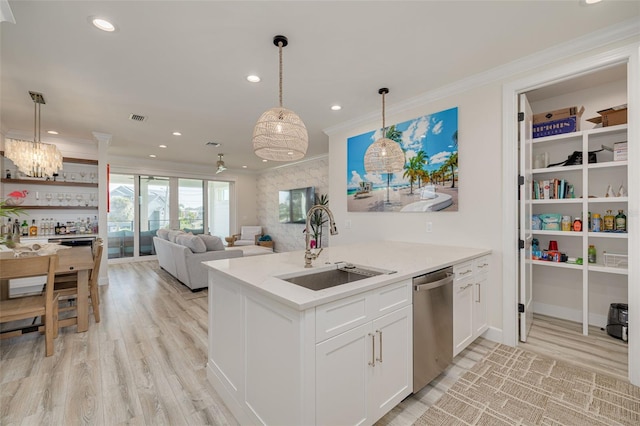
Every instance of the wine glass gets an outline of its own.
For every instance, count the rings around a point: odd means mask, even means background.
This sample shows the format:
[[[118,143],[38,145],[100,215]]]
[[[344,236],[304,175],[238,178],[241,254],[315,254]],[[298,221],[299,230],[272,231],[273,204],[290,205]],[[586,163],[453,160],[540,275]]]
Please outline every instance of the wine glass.
[[[35,205],[38,206],[40,205],[40,202],[39,191],[35,191],[34,198],[35,196]]]
[[[47,192],[45,195],[45,197],[47,201],[47,205],[51,205],[51,201],[53,197],[53,194],[51,192]],[[38,198],[38,195],[36,195],[36,198]]]
[[[96,173],[95,172],[91,172],[90,175],[91,183],[95,183],[96,175]]]
[[[94,193],[90,193],[91,206],[96,206],[96,194]]]
[[[63,193],[57,193],[58,205],[61,206],[63,205],[64,195]]]
[[[76,195],[77,205],[82,207],[84,199],[83,194],[79,193],[77,194]]]
[[[64,170],[62,174],[63,175],[63,179],[66,183],[67,179],[68,173],[65,171]]]
[[[83,182],[85,181],[86,171],[82,171],[80,172],[79,172],[81,179],[82,183]]]
[[[72,195],[71,193],[66,193],[65,195],[66,205],[69,206],[71,205]]]
[[[76,178],[76,174],[74,173],[70,173],[70,177],[72,182],[75,182]]]

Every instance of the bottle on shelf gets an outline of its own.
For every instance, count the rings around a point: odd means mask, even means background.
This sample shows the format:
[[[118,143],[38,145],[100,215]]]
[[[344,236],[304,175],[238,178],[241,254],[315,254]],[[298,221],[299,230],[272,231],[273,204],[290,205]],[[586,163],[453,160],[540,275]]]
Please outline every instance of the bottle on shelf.
[[[607,210],[605,215],[603,219],[603,230],[606,231],[613,231],[614,229],[615,223],[615,219],[613,215],[611,210]]]
[[[626,214],[625,216],[623,210],[618,210],[618,215],[615,216],[615,230],[621,232],[626,232]]]
[[[594,245],[589,245],[588,250],[588,263],[596,263],[596,250]]]
[[[36,222],[34,218],[32,221],[32,224],[29,228],[29,236],[31,236],[33,237],[38,235],[38,227],[36,224]]]
[[[571,217],[566,215],[562,217],[561,226],[562,231],[570,231],[572,230],[572,226]]]
[[[2,224],[0,230],[0,234],[2,237],[6,237],[9,233],[10,225],[10,219],[8,219],[8,224],[5,224],[4,220],[3,219]]]
[[[21,233],[21,228],[18,220],[17,217],[14,221],[12,228],[12,233],[14,237],[14,239],[17,237],[19,237]]]
[[[54,226],[54,231],[55,235],[59,235],[60,233],[60,224],[58,221],[55,227]]]
[[[580,232],[582,231],[582,219],[581,221],[580,217],[576,217],[573,223],[573,231]]]
[[[21,229],[20,234],[22,236],[28,236],[29,234],[29,226],[26,220],[25,218],[20,228]]]
[[[600,214],[594,212],[592,226],[592,231],[595,232],[601,232],[602,220]]]

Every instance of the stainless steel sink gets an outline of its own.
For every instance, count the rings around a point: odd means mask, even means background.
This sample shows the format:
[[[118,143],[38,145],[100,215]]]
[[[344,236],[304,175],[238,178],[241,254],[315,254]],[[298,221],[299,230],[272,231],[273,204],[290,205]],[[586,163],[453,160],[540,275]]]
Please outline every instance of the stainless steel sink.
[[[375,268],[358,266],[348,263],[338,263],[328,270],[323,268],[321,271],[313,272],[307,272],[292,276],[283,276],[279,278],[291,283],[316,291],[348,283],[365,279],[384,274],[391,274],[397,272]]]

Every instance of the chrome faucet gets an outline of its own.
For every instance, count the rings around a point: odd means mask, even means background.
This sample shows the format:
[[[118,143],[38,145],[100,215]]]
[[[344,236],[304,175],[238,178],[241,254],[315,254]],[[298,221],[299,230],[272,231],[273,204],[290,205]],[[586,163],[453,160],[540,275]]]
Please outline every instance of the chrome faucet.
[[[329,217],[329,224],[330,234],[334,235],[338,234],[333,215],[329,208],[323,205],[318,204],[311,207],[307,213],[306,223],[305,230],[305,268],[312,268],[312,260],[316,259],[322,251],[322,247],[318,252],[312,252],[310,245],[311,238],[310,223],[311,218],[314,212],[318,210],[324,210]]]

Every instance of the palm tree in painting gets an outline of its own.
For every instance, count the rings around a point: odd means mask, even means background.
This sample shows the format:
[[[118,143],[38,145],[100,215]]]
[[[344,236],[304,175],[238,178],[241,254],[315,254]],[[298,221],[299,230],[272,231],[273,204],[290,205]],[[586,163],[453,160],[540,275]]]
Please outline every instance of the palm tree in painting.
[[[421,150],[416,153],[412,160],[415,160],[416,175],[418,182],[418,188],[422,187],[422,179],[425,175],[424,167],[428,161],[428,157],[424,151]]]
[[[444,168],[448,168],[450,169],[451,177],[452,181],[451,188],[455,188],[455,170],[457,169],[458,163],[458,153],[456,152],[449,157],[443,166]]]
[[[395,125],[390,125],[386,130],[386,132],[385,137],[392,140],[396,142],[402,146],[402,131],[397,130]]]
[[[418,157],[414,156],[405,164],[404,168],[405,170],[403,176],[404,178],[408,178],[410,183],[410,194],[413,194],[413,183],[417,180],[419,171],[422,168],[417,161]]]
[[[457,130],[453,133],[452,138],[456,152],[458,148],[458,132]]]

